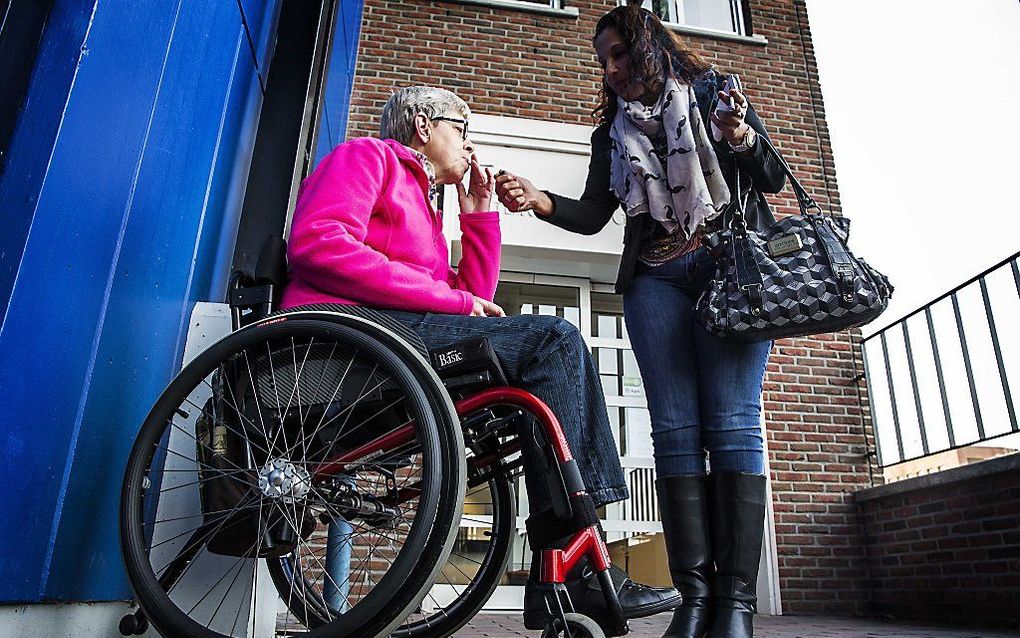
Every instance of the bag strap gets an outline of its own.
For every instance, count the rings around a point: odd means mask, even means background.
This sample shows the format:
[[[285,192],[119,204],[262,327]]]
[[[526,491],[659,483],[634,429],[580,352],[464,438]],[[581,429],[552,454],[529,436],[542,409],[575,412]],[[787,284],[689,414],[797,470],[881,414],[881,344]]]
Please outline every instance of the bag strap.
[[[807,192],[783,157],[768,138],[763,134],[756,132],[758,140],[776,160],[788,178],[796,197],[802,214],[806,215],[810,209],[815,209],[821,212],[821,208]],[[743,205],[740,201],[740,167],[735,156],[733,163],[735,178],[735,189],[737,194],[734,200],[734,204],[726,213],[734,217],[726,226],[744,221]]]
[[[731,200],[723,214],[723,223],[724,227],[734,231],[746,231],[747,227],[744,211],[744,203],[741,199],[740,170],[735,158],[733,163],[734,179],[734,188],[731,194]]]
[[[802,215],[809,219],[814,226],[824,252],[836,277],[840,295],[847,301],[852,300],[854,264],[843,242],[838,239],[833,229],[831,220],[823,214],[811,214],[807,211],[813,208],[821,213],[822,209],[810,196],[796,177],[788,164],[768,138],[759,134],[759,139],[780,164],[789,179],[797,198]]]
[[[829,219],[821,215],[805,215],[815,227],[818,238],[822,244],[823,250],[837,281],[838,293],[847,301],[852,301],[853,297],[855,269],[853,260],[849,254],[843,242],[838,239],[834,232]]]
[[[738,287],[749,295],[752,315],[759,316],[763,309],[762,291],[764,287],[763,277],[754,256],[754,250],[748,235],[743,203],[740,196],[740,169],[734,164],[734,179],[735,193],[732,199],[732,204],[726,212],[723,220],[732,232],[731,249]]]
[[[797,198],[802,214],[807,214],[807,211],[812,208],[821,211],[821,207],[813,200],[799,181],[788,164],[769,139],[764,134],[758,134],[758,142],[764,144],[768,152],[770,152],[780,165],[789,179],[792,188]]]

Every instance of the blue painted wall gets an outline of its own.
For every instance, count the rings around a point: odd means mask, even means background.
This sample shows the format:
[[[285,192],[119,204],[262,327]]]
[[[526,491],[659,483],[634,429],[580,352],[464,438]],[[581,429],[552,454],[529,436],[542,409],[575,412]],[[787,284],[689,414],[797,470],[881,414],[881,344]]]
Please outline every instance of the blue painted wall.
[[[68,0],[54,4],[0,187],[0,385],[0,475],[18,478],[0,493],[0,526],[5,536],[0,555],[0,602],[55,600],[111,600],[131,597],[121,562],[117,529],[118,500],[125,459],[143,415],[178,367],[194,301],[218,298],[229,254],[261,97],[254,67],[267,68],[277,2],[248,0],[242,3],[255,46],[252,54],[235,0]]]
[[[337,145],[345,141],[351,91],[353,86],[363,7],[363,0],[341,0],[340,10],[337,16],[326,85],[316,150],[316,164]]]

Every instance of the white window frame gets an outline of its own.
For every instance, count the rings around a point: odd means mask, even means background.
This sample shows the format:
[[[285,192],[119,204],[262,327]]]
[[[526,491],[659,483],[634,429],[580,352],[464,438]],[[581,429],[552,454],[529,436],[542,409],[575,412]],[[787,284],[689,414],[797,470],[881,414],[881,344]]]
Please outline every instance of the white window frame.
[[[564,7],[564,0],[544,0],[540,2],[525,0],[444,0],[457,4],[482,6],[515,11],[519,11],[549,15],[571,19],[576,19],[579,15],[578,9],[574,7]],[[425,1],[435,1],[433,0],[421,0]]]
[[[666,24],[682,26],[728,33],[739,36],[750,37],[747,27],[747,21],[741,0],[725,0],[730,6],[731,16],[735,18],[736,30],[731,31],[727,30],[723,31],[703,25],[691,24],[686,21],[682,0],[665,0],[669,14],[667,18],[660,17]],[[652,0],[643,0],[641,7],[652,12]],[[621,0],[620,5],[624,4],[626,0]]]

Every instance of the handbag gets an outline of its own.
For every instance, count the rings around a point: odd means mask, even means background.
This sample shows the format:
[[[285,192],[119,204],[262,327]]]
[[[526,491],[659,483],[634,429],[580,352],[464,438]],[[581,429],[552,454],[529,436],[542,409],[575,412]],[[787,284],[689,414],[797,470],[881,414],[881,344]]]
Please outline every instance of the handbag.
[[[715,275],[696,303],[696,315],[705,328],[718,337],[739,342],[755,342],[833,332],[866,324],[880,315],[887,307],[894,288],[888,278],[851,253],[847,246],[849,219],[825,215],[796,178],[787,163],[763,134],[757,138],[778,159],[796,195],[801,214],[787,216],[761,232],[748,228],[740,195],[740,170],[735,165],[736,195],[724,215],[722,229],[704,236],[703,242],[717,263]]]
[[[196,530],[188,545],[196,549],[203,543],[210,554],[239,557],[259,557],[279,557],[293,552],[300,541],[307,540],[317,527],[313,513],[304,505],[296,504],[285,514],[283,509],[261,507],[260,475],[253,467],[263,463],[269,459],[259,459],[253,464],[243,431],[254,422],[255,414],[244,415],[247,391],[242,384],[233,383],[238,389],[226,387],[240,377],[230,364],[214,374],[210,387],[213,392],[196,418],[194,439],[198,474],[198,490],[204,524]],[[296,530],[291,518],[300,522],[300,530]]]

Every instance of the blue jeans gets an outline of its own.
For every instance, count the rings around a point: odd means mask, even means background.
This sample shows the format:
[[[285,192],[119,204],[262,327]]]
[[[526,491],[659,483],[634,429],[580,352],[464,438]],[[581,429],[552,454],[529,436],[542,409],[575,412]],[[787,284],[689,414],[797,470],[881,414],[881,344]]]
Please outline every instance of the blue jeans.
[[[442,348],[469,337],[486,336],[504,368],[510,385],[530,392],[545,402],[557,416],[587,489],[598,506],[627,498],[628,492],[615,441],[612,434],[599,378],[590,354],[578,330],[564,319],[553,316],[523,315],[507,317],[483,317],[386,311],[389,315],[409,326],[423,341],[430,350]],[[525,477],[532,512],[537,512],[551,505],[541,471],[542,460],[534,449],[523,445]]]
[[[634,278],[624,296],[625,317],[632,346],[645,386],[650,413],[656,472],[658,477],[705,474],[706,450],[712,471],[764,474],[764,451],[761,418],[761,391],[771,342],[744,344],[725,341],[710,334],[695,318],[694,305],[714,272],[715,264],[703,247],[656,267],[648,269]]]

